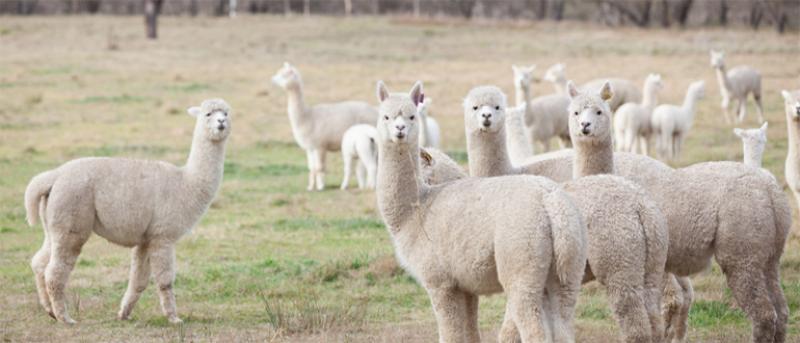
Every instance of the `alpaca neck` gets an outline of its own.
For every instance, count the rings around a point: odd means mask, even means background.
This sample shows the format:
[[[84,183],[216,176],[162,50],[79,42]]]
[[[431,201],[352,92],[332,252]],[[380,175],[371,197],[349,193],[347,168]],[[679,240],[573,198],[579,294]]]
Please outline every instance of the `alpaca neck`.
[[[507,152],[505,127],[494,133],[488,132],[467,132],[467,146],[470,176],[478,177],[489,177],[509,174],[512,170],[512,166]]]
[[[731,87],[730,81],[727,76],[726,68],[723,64],[722,66],[716,67],[715,67],[717,79],[721,89],[722,89],[725,94],[726,94],[730,91]]]
[[[557,94],[567,94],[567,80],[565,79],[560,79],[553,83],[554,87],[555,90]]]
[[[421,183],[419,175],[419,147],[415,144],[410,147],[388,142],[379,142],[378,167],[376,189],[378,208],[389,230],[394,234],[399,232],[407,221],[413,219],[419,205]]]
[[[418,113],[419,127],[419,147],[426,147],[429,145],[428,138],[427,115],[421,111]]]
[[[288,100],[288,113],[291,124],[293,128],[297,127],[307,121],[307,112],[303,97],[302,84],[297,84],[296,86],[287,88]]]
[[[530,85],[528,84],[524,85],[518,82],[515,87],[515,98],[517,107],[518,106],[524,103],[530,103],[531,98],[530,89]]]
[[[657,103],[657,92],[655,86],[652,84],[648,84],[644,86],[643,92],[644,96],[641,105],[647,109],[651,109],[655,107]]]
[[[787,113],[787,119],[788,141],[788,154],[796,159],[800,159],[800,140],[800,121],[796,120],[791,113]]]
[[[611,136],[605,138],[600,142],[580,142],[574,143],[575,156],[573,163],[573,178],[576,179],[585,176],[603,174],[614,174],[613,149],[612,151]],[[577,141],[575,138],[573,142]]]
[[[743,149],[744,155],[743,161],[745,165],[761,168],[762,164],[763,146],[744,145]]]
[[[214,197],[223,177],[226,140],[216,141],[212,141],[205,137],[207,130],[204,119],[200,119],[197,123],[194,134],[189,156],[186,164],[184,168],[185,176],[187,183],[198,186],[191,189],[198,190],[199,194],[192,194],[191,199],[200,203],[208,204]]]
[[[506,118],[505,129],[506,141],[506,145],[510,162],[514,167],[520,166],[526,160],[534,155],[530,144],[529,143],[524,131],[524,126],[523,113],[516,113]]]
[[[689,122],[693,120],[695,104],[697,100],[697,96],[696,91],[690,90],[687,93],[682,106],[683,112],[686,115]]]

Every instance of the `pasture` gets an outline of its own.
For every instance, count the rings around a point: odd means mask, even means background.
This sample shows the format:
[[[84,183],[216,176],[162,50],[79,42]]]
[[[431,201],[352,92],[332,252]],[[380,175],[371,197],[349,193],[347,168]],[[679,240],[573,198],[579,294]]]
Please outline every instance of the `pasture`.
[[[472,86],[496,83],[513,99],[511,64],[538,64],[538,77],[552,63],[566,62],[568,77],[580,82],[603,76],[625,77],[641,84],[648,72],[661,73],[665,87],[660,96],[661,103],[680,103],[691,80],[706,80],[706,92],[677,167],[708,160],[742,160],[741,142],[722,118],[718,85],[707,54],[710,47],[727,51],[727,65],[749,64],[763,73],[765,115],[770,124],[764,164],[783,185],[787,137],[781,89],[800,89],[800,38],[796,32],[779,36],[771,30],[646,30],[565,23],[559,25],[460,21],[416,21],[400,18],[259,17],[217,18],[162,17],[159,41],[144,40],[140,17],[79,16],[42,18],[4,17],[0,21],[0,341],[343,341],[428,342],[436,340],[435,320],[425,291],[396,265],[389,237],[376,210],[375,195],[370,191],[338,191],[342,163],[338,155],[328,156],[327,190],[307,193],[305,153],[294,143],[286,113],[286,94],[268,80],[284,61],[292,62],[303,75],[307,103],[357,99],[375,104],[375,82],[382,78],[392,90],[407,90],[416,79],[424,82],[426,96],[433,98],[432,113],[442,127],[443,149],[465,166],[466,159],[461,100]],[[233,106],[233,132],[228,145],[223,186],[203,221],[177,246],[178,274],[175,289],[182,326],[170,326],[161,313],[152,283],[126,323],[114,319],[128,279],[129,251],[94,236],[84,248],[68,286],[69,311],[79,324],[73,328],[55,323],[38,305],[29,260],[42,243],[42,227],[27,227],[22,199],[26,184],[37,173],[81,156],[114,156],[164,160],[183,165],[188,153],[194,123],[184,109],[210,97],[222,97]],[[717,266],[693,279],[697,299],[690,314],[689,341],[740,342],[749,339],[749,323],[732,299]],[[597,284],[584,285],[577,312],[579,341],[610,341],[619,333],[606,304],[604,292]],[[788,243],[782,262],[783,285],[790,305],[789,341],[800,342],[800,240],[795,233]],[[484,341],[495,341],[506,301],[501,295],[481,299],[480,319]],[[534,84],[534,96],[554,92],[549,82]],[[758,126],[751,101],[744,127]]]

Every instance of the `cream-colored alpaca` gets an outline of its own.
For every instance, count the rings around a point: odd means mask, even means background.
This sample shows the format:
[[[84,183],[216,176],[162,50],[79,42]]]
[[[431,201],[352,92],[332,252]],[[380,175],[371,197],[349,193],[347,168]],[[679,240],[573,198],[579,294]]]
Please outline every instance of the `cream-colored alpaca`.
[[[273,83],[286,90],[288,97],[288,114],[294,138],[298,145],[306,151],[309,171],[308,190],[323,190],[325,186],[324,181],[324,176],[326,169],[326,153],[339,151],[344,133],[348,128],[358,124],[374,124],[378,111],[372,106],[364,102],[351,101],[311,106],[306,105],[303,98],[303,83],[299,71],[288,63],[284,64],[272,78]]]
[[[741,138],[743,145],[743,163],[756,168],[761,168],[763,156],[767,141],[767,132],[768,122],[765,122],[759,129],[746,129],[734,128],[734,134]]]
[[[648,156],[648,143],[652,135],[651,120],[652,112],[658,101],[657,97],[663,86],[660,74],[649,74],[644,83],[643,90],[644,97],[641,103],[626,103],[619,107],[614,114],[614,126],[616,150],[636,153],[637,149],[637,142],[640,153]]]
[[[696,81],[689,85],[684,101],[681,106],[668,104],[664,104],[657,107],[653,110],[651,125],[657,141],[657,152],[660,158],[674,160],[678,159],[682,148],[682,144],[693,124],[695,112],[696,102],[703,98],[704,94],[704,81]]]
[[[429,185],[435,185],[464,178],[468,176],[462,167],[445,153],[435,148],[420,148],[421,166],[421,178]]]
[[[758,117],[760,124],[764,122],[761,98],[761,73],[749,66],[738,66],[733,68],[726,72],[726,67],[724,61],[724,52],[721,51],[711,50],[711,67],[715,69],[720,89],[721,95],[723,99],[721,104],[725,117],[726,122],[730,124],[732,122],[729,107],[732,100],[737,101],[737,110],[738,116],[734,117],[737,123],[742,122],[746,114],[746,104],[748,95],[752,93],[756,104]]]
[[[584,282],[596,279],[606,287],[612,308],[627,342],[641,342],[660,341],[664,329],[659,308],[668,240],[666,223],[663,215],[639,187],[620,177],[605,174],[613,173],[610,108],[598,97],[593,106],[574,110],[580,115],[567,115],[567,107],[563,113],[569,117],[573,144],[581,162],[574,172],[575,179],[562,185],[581,211],[588,230],[588,262]],[[525,173],[511,165],[506,152],[506,132],[504,128],[505,96],[496,86],[485,86],[472,89],[464,101],[464,116],[471,176],[486,177]],[[574,120],[583,123],[586,131],[574,129]],[[610,90],[604,96],[611,97]]]
[[[343,162],[343,179],[340,189],[344,190],[348,187],[354,164],[359,189],[374,189],[377,170],[377,132],[374,126],[366,124],[358,124],[348,129],[343,136],[341,149]]]
[[[541,151],[546,152],[550,150],[550,140],[557,137],[561,149],[570,146],[567,122],[563,115],[563,109],[568,103],[568,98],[563,95],[555,94],[543,96],[531,99],[531,84],[534,78],[533,71],[537,68],[533,65],[528,67],[522,67],[512,66],[516,98],[516,107],[524,107],[524,126],[531,143],[538,143],[541,147]]]
[[[788,135],[788,151],[785,163],[785,178],[796,199],[799,207],[800,205],[800,90],[792,92],[783,89],[782,94],[784,100],[784,104]]]
[[[423,95],[423,100],[419,105],[417,109],[417,114],[420,119],[420,147],[424,147],[439,148],[441,139],[441,134],[439,124],[434,118],[430,116],[430,108],[432,101],[432,99]]]
[[[628,80],[616,78],[599,78],[588,82],[579,88],[583,89],[581,90],[598,92],[607,80],[614,90],[615,95],[610,103],[610,107],[613,113],[621,106],[626,103],[637,103],[641,101],[642,96],[637,86],[632,82]],[[567,95],[567,90],[566,85],[568,80],[566,76],[566,67],[563,63],[559,63],[548,68],[543,77],[544,80],[552,83],[556,92],[560,94]]]
[[[28,223],[33,226],[40,216],[45,234],[43,245],[31,261],[40,303],[48,313],[59,321],[70,324],[75,323],[68,313],[65,301],[65,287],[82,247],[93,232],[113,243],[133,248],[129,283],[118,314],[118,319],[127,319],[152,275],[157,286],[163,312],[171,323],[179,323],[173,289],[175,274],[175,243],[194,227],[208,208],[222,182],[226,140],[231,130],[230,108],[223,100],[205,100],[199,107],[193,107],[188,110],[189,114],[197,118],[190,154],[185,166],[179,167],[163,162],[113,158],[92,157],[72,160],[55,169],[38,174],[29,183],[25,193],[25,205]]]
[[[389,93],[383,83],[378,82],[379,116],[377,127],[379,134],[379,169],[376,195],[379,210],[391,237],[399,263],[428,291],[438,324],[440,342],[478,342],[480,338],[477,319],[478,295],[506,292],[508,300],[500,341],[508,342],[514,325],[520,329],[522,342],[548,342],[552,341],[569,342],[574,340],[572,319],[585,263],[585,227],[576,208],[557,184],[544,178],[532,176],[517,176],[485,179],[469,178],[430,187],[421,180],[418,141],[418,121],[415,115],[421,92],[421,83],[415,84],[409,94]]]

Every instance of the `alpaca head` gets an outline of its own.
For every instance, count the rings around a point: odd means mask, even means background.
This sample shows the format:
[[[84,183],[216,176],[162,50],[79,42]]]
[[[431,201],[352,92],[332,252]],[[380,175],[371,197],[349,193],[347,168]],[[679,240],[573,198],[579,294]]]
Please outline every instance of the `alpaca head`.
[[[225,140],[230,135],[231,127],[230,107],[223,99],[210,99],[202,102],[200,106],[191,107],[187,110],[188,114],[196,118],[196,134],[203,134],[208,140],[216,142]]]
[[[479,132],[482,133],[496,133],[504,128],[505,112],[507,105],[505,94],[496,86],[479,86],[471,90],[463,101],[465,126],[467,134]]]
[[[613,97],[613,91],[608,81],[606,81],[598,93],[587,91],[582,94],[571,80],[567,86],[569,95],[571,99],[568,109],[570,135],[574,143],[600,143],[605,142],[611,138],[611,113],[609,102]]]
[[[741,138],[745,147],[749,147],[759,153],[763,153],[767,140],[767,132],[768,122],[765,122],[760,128],[754,129],[746,129],[734,128],[734,134]]]
[[[544,80],[553,83],[560,83],[564,82],[566,77],[565,74],[565,64],[559,63],[554,65],[547,69],[543,77]]]
[[[424,117],[428,116],[429,111],[432,100],[431,98],[427,97],[423,94],[421,96],[421,102],[417,107],[417,113],[420,118],[424,118]]]
[[[272,78],[272,82],[282,88],[287,89],[291,89],[300,87],[302,82],[301,77],[299,71],[287,62],[284,62],[284,64],[275,74]]]
[[[645,84],[645,91],[649,93],[654,93],[659,91],[663,89],[663,84],[662,79],[660,74],[649,74],[646,79]]]
[[[710,53],[710,61],[711,67],[716,68],[720,68],[724,67],[724,52],[715,50],[711,50]]]
[[[466,173],[450,158],[444,153],[439,150],[432,148],[420,148],[420,175],[423,181],[429,185],[436,185],[455,180],[467,177]]]
[[[528,67],[512,65],[512,68],[514,76],[514,83],[515,87],[520,87],[524,89],[528,89],[533,81],[535,81],[533,73],[536,68],[536,65],[526,66]]]
[[[782,90],[781,93],[784,99],[785,103],[785,110],[787,114],[795,121],[800,121],[800,97],[794,96],[800,94],[800,91],[795,92],[795,94],[786,90]]]
[[[390,142],[396,144],[414,145],[418,144],[418,125],[419,119],[417,115],[417,107],[422,99],[422,83],[417,81],[408,94],[402,93],[390,93],[385,85],[382,81],[378,81],[377,88],[377,95],[379,102],[379,118],[376,126],[380,141],[385,142]]]
[[[690,84],[689,89],[689,93],[693,96],[695,100],[698,100],[703,98],[705,94],[705,82],[701,80],[700,81],[696,81]]]

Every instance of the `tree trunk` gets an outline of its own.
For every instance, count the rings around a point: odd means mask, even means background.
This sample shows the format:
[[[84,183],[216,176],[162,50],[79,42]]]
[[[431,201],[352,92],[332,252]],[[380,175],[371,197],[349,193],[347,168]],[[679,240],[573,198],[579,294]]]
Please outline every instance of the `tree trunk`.
[[[380,0],[372,0],[372,10],[374,15],[378,15],[380,12]]]
[[[290,0],[283,0],[284,15],[288,18],[291,14],[291,7]]]
[[[759,28],[761,21],[763,17],[763,12],[759,2],[752,2],[751,9],[749,19],[751,27],[756,30]]]
[[[198,13],[198,7],[197,0],[190,0],[189,5],[189,12],[190,16],[195,17]]]
[[[345,16],[350,17],[352,14],[352,0],[344,0],[345,12]]]
[[[668,27],[671,25],[670,18],[669,4],[668,0],[661,0],[661,25],[664,27]]]
[[[145,16],[146,31],[146,35],[148,39],[157,39],[157,17],[159,13],[161,0],[145,0],[144,12]]]
[[[413,14],[415,18],[419,18],[420,16],[420,0],[414,0],[413,3]]]
[[[681,27],[685,27],[688,21],[690,10],[693,4],[693,0],[682,0],[678,5],[676,13],[677,19]]]
[[[563,15],[565,7],[565,0],[554,0],[553,12],[554,14],[553,18],[557,21],[561,21],[563,19]]]
[[[728,21],[727,19],[728,17],[727,16],[729,8],[727,4],[726,0],[721,0],[720,11],[720,15],[719,17],[721,26],[726,26]]]
[[[310,16],[311,12],[310,6],[311,6],[310,0],[304,0],[303,3],[303,12],[306,17]]]
[[[537,4],[536,13],[536,19],[539,20],[543,20],[546,18],[547,14],[547,0],[538,0]]]

